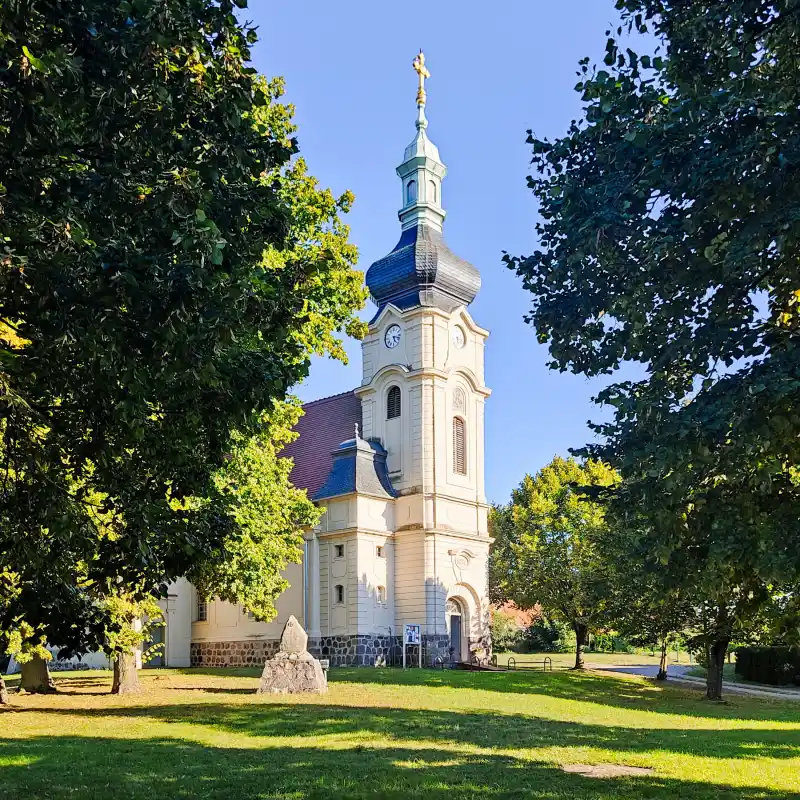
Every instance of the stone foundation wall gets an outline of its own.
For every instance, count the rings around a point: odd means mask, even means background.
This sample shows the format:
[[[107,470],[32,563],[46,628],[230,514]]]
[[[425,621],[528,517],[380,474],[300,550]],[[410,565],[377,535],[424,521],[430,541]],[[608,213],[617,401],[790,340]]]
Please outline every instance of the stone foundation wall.
[[[308,640],[308,651],[318,659],[328,659],[330,666],[356,666],[399,665],[402,660],[402,638],[398,636],[374,635],[337,635]],[[253,641],[191,642],[191,667],[262,667],[267,659],[275,655],[279,648],[279,640],[251,640]],[[450,662],[450,644],[448,635],[424,635],[423,640],[423,665],[427,667],[434,666],[438,657],[446,664]],[[410,645],[407,649],[407,663],[412,666],[418,664],[418,649]]]
[[[54,659],[48,663],[48,668],[51,672],[64,671],[78,671],[96,669],[98,667],[94,667],[82,661],[64,660]]]
[[[329,660],[331,666],[372,666],[376,664],[389,664],[390,660],[393,641],[396,637],[367,635],[336,635],[309,640],[308,650],[317,658]]]
[[[190,661],[192,667],[262,667],[267,659],[275,655],[279,649],[279,640],[259,640],[216,642],[191,642]]]

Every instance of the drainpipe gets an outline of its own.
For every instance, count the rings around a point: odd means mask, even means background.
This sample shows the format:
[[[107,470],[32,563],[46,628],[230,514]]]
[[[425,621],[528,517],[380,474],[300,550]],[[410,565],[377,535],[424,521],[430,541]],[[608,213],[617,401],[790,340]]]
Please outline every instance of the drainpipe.
[[[303,567],[303,624],[304,630],[308,630],[307,609],[307,600],[309,588],[308,583],[308,541],[304,536]]]

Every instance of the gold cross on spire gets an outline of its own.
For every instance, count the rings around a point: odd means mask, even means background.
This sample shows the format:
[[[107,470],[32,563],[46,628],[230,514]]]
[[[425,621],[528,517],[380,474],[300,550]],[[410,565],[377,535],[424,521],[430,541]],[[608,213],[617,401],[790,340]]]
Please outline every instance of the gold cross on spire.
[[[425,56],[421,49],[419,53],[415,58],[413,62],[413,69],[417,72],[419,79],[419,86],[417,94],[417,105],[424,106],[426,102],[425,79],[430,77],[430,73],[425,65]]]

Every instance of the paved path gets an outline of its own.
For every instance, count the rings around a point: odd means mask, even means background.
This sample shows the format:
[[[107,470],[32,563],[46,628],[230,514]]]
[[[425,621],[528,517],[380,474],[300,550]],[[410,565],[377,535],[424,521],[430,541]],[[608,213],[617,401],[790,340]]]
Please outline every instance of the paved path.
[[[594,670],[609,671],[622,673],[639,676],[656,678],[658,672],[658,665],[649,664],[635,665],[626,665],[622,666],[603,664],[595,664],[587,663],[587,667]],[[668,678],[682,678],[690,670],[695,668],[687,665],[671,664],[667,667]]]
[[[725,681],[723,685],[723,693],[737,694],[771,699],[800,701],[800,690],[785,688],[758,686],[742,683]],[[659,668],[655,665],[636,665],[618,666],[603,664],[586,664],[589,669],[634,675],[655,678]],[[668,668],[668,678],[670,682],[693,686],[699,689],[704,689],[706,684],[704,679],[685,674],[696,667],[686,665],[670,664]]]

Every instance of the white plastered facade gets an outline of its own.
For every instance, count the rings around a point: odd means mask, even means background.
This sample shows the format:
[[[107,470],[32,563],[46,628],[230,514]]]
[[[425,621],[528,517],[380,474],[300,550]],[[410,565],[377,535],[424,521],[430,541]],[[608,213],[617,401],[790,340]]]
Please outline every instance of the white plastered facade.
[[[305,533],[304,563],[288,568],[289,589],[277,600],[278,616],[271,624],[254,621],[243,608],[221,601],[207,602],[203,621],[198,621],[198,596],[186,580],[171,587],[165,662],[170,666],[256,663],[275,644],[290,613],[302,620],[314,649],[337,665],[397,662],[401,649],[399,638],[405,624],[421,624],[426,660],[465,661],[489,655],[487,579],[489,545],[484,480],[484,406],[490,393],[484,382],[484,344],[489,333],[476,324],[464,306],[450,313],[433,308],[398,309],[389,304],[371,324],[363,345],[363,379],[356,393],[362,403],[362,438],[380,441],[386,450],[395,498],[350,493],[320,501],[325,512],[317,529]],[[465,475],[455,469],[454,418],[465,422]],[[386,401],[391,387],[400,388],[400,416],[389,420]],[[402,329],[398,346],[386,347],[386,331],[396,324]]]

